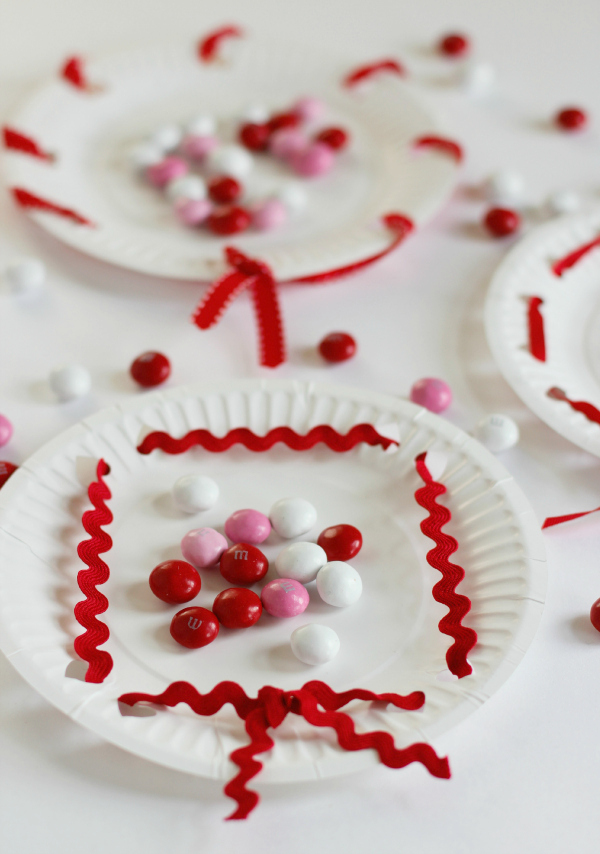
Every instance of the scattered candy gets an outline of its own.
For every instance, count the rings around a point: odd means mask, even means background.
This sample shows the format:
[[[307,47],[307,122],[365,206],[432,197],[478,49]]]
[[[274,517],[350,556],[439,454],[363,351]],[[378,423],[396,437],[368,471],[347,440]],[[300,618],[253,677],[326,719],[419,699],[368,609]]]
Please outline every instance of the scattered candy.
[[[4,485],[13,473],[17,470],[18,466],[14,465],[14,464],[7,461],[0,461],[0,488]]]
[[[219,143],[218,138],[211,136],[188,135],[184,139],[181,146],[181,152],[187,157],[194,161],[201,162],[218,147]]]
[[[225,537],[214,529],[205,527],[188,532],[181,541],[181,550],[184,558],[196,568],[206,568],[216,564],[229,546]]]
[[[438,44],[438,51],[445,56],[454,58],[466,56],[470,48],[470,44],[468,38],[464,35],[452,33],[442,37]]]
[[[227,581],[233,584],[251,585],[265,577],[268,570],[269,562],[263,553],[256,547],[248,543],[240,542],[224,551],[220,559],[220,572]]]
[[[272,506],[269,515],[272,527],[279,536],[288,539],[294,538],[306,533],[313,527],[317,520],[317,512],[313,505],[301,498],[286,498],[278,501]]]
[[[213,135],[216,130],[216,123],[213,117],[207,114],[203,114],[196,117],[189,121],[186,127],[186,131],[189,135],[201,137],[208,137]]]
[[[164,159],[157,163],[146,168],[146,177],[151,184],[158,188],[163,188],[170,182],[187,174],[189,167],[185,160],[179,157],[171,156]]]
[[[50,387],[60,401],[65,402],[85,395],[90,391],[91,385],[91,378],[89,373],[84,367],[76,365],[71,365],[51,371],[49,377],[49,383]]]
[[[308,592],[302,584],[292,579],[277,579],[266,584],[261,591],[261,598],[264,609],[273,617],[286,618],[296,616],[304,612],[309,603],[310,599]]]
[[[475,97],[484,97],[492,92],[495,86],[496,80],[496,74],[493,66],[488,63],[482,62],[476,62],[472,63],[468,63],[459,71],[459,83],[466,94]]]
[[[512,447],[518,443],[519,439],[519,428],[515,421],[509,417],[501,414],[492,414],[486,416],[478,422],[473,431],[474,437],[489,450],[493,453],[500,453]]]
[[[303,97],[294,104],[291,111],[298,117],[301,122],[311,122],[316,120],[322,116],[325,111],[325,105],[320,99],[313,97]]]
[[[177,508],[189,514],[210,509],[215,505],[219,497],[219,487],[213,479],[204,475],[190,474],[180,478],[175,482],[172,492],[174,502]]]
[[[363,540],[361,532],[354,526],[346,524],[342,524],[329,527],[322,531],[318,538],[317,543],[324,551],[327,557],[327,561],[347,561],[356,555],[362,547]]]
[[[255,204],[250,210],[252,227],[260,231],[267,231],[279,227],[284,224],[287,218],[287,211],[285,206],[278,198],[271,198]]]
[[[521,174],[512,170],[504,169],[495,173],[488,178],[485,185],[486,194],[489,201],[495,205],[502,205],[516,203],[522,200],[524,194],[525,184]]]
[[[506,208],[494,207],[487,212],[484,218],[483,223],[488,232],[494,237],[504,237],[513,234],[519,230],[521,223],[521,218],[517,212]]]
[[[175,202],[174,211],[177,218],[182,224],[189,226],[196,226],[203,222],[209,217],[213,210],[213,205],[208,199],[201,199],[197,200],[180,198]]]
[[[278,189],[275,195],[285,206],[290,213],[300,213],[305,209],[308,203],[308,196],[305,188],[296,182],[288,182]]]
[[[338,127],[330,127],[322,130],[316,137],[316,141],[324,144],[334,151],[339,151],[346,147],[348,143],[348,135],[346,131]]]
[[[179,146],[182,138],[182,131],[176,124],[170,124],[158,128],[150,138],[150,143],[163,152],[168,152],[173,150]]]
[[[239,206],[232,206],[213,211],[208,218],[207,222],[210,229],[216,234],[220,236],[226,236],[242,232],[248,228],[251,218],[249,213],[246,209]]]
[[[144,142],[133,147],[130,152],[130,160],[133,166],[139,170],[145,170],[147,167],[155,165],[164,159],[164,151],[152,142]]]
[[[219,147],[213,150],[206,158],[206,166],[212,174],[223,175],[229,175],[239,179],[245,178],[249,173],[253,166],[253,159],[246,149],[238,145],[231,144]]]
[[[341,561],[330,561],[318,573],[316,579],[317,590],[320,596],[327,604],[338,607],[345,607],[355,603],[362,594],[362,580],[357,571],[348,563]]]
[[[10,264],[5,271],[5,276],[14,293],[28,295],[36,293],[42,288],[46,280],[46,270],[44,264],[39,260],[32,258],[27,258]]]
[[[581,207],[581,198],[577,192],[566,190],[554,192],[548,197],[546,205],[550,213],[554,215],[560,215],[575,212]]]
[[[315,177],[327,173],[332,167],[335,160],[335,155],[330,147],[321,142],[314,142],[304,150],[300,152],[293,158],[292,163],[293,168],[296,174],[306,177]]]
[[[248,542],[256,544],[262,543],[269,536],[271,529],[271,523],[266,515],[256,510],[250,509],[243,509],[235,512],[229,516],[225,523],[224,529],[227,537],[234,542]]]
[[[308,145],[308,141],[301,131],[295,128],[279,130],[272,135],[269,142],[269,151],[276,157],[282,160],[291,162],[297,155],[306,150]]]
[[[258,152],[266,150],[271,132],[266,124],[261,124],[249,122],[245,124],[240,128],[239,135],[240,142],[249,150]]]
[[[229,176],[219,176],[212,179],[208,186],[208,191],[211,199],[215,202],[221,204],[228,204],[234,202],[241,196],[242,190],[242,186],[236,179]]]
[[[181,604],[191,601],[199,592],[201,588],[201,579],[196,569],[189,563],[179,560],[168,560],[157,565],[152,571],[149,578],[149,584],[152,591],[160,600],[168,604]]]
[[[11,422],[4,415],[0,414],[0,447],[1,447],[7,444],[11,438],[13,433],[13,427]]]
[[[147,351],[138,356],[132,363],[130,367],[130,376],[141,386],[147,388],[159,385],[166,381],[171,372],[171,367],[169,359],[163,354],[155,351]]]
[[[268,127],[271,133],[273,133],[284,128],[292,128],[297,126],[300,122],[300,118],[295,112],[285,112],[273,115],[268,122]]]
[[[590,613],[590,620],[593,626],[596,630],[600,632],[600,598],[594,602],[591,608]]]
[[[200,200],[205,200],[207,193],[207,189],[204,180],[198,176],[194,175],[186,175],[169,182],[166,186],[166,195],[169,200],[176,201],[179,199]]]
[[[247,628],[255,624],[259,619],[262,613],[262,604],[259,596],[254,592],[245,588],[234,587],[225,590],[218,594],[213,603],[213,611],[221,624],[229,629]]]
[[[315,580],[318,572],[328,561],[328,556],[321,546],[311,542],[298,542],[288,546],[281,551],[275,560],[274,565],[278,576],[295,580],[303,584],[307,584]]]
[[[450,388],[447,383],[442,380],[433,378],[423,378],[415,383],[412,387],[410,393],[410,400],[415,403],[435,413],[440,413],[449,407],[452,401],[452,393]]]
[[[587,114],[582,109],[575,107],[569,107],[558,112],[555,117],[555,124],[561,129],[567,131],[576,131],[584,129],[588,122]]]
[[[357,347],[355,339],[349,334],[344,332],[334,332],[329,334],[319,342],[319,351],[321,355],[326,361],[334,363],[345,361],[353,357]]]
[[[243,119],[250,123],[265,124],[269,118],[269,113],[266,107],[260,104],[252,104],[245,108],[242,114],[242,119]]]
[[[219,630],[219,622],[211,611],[201,607],[189,607],[180,611],[173,617],[170,628],[170,634],[177,643],[189,649],[196,649],[210,644],[217,637]]]
[[[313,623],[300,627],[293,632],[290,639],[291,647],[294,654],[303,663],[311,665],[317,665],[325,663],[331,660],[338,654],[340,647],[340,641],[336,632],[328,626]]]

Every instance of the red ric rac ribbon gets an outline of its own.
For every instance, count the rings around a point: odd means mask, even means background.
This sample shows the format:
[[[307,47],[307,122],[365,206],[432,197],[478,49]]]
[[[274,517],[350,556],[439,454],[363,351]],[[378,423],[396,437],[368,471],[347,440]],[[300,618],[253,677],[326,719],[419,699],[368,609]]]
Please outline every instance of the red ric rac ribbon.
[[[469,675],[473,670],[467,659],[468,654],[478,640],[475,631],[462,625],[462,621],[471,608],[471,602],[466,596],[456,593],[456,588],[465,576],[464,569],[447,559],[459,548],[456,539],[441,530],[451,520],[451,513],[447,508],[437,503],[436,498],[446,492],[446,486],[433,480],[425,462],[426,454],[422,453],[416,457],[415,463],[417,472],[424,482],[424,486],[415,492],[415,498],[418,504],[427,510],[429,515],[420,525],[422,532],[436,543],[435,547],[426,554],[429,565],[441,572],[442,578],[433,588],[432,592],[435,600],[447,606],[449,610],[439,623],[439,630],[455,640],[446,653],[446,659],[450,672],[460,678]]]
[[[242,291],[249,289],[257,320],[259,335],[260,364],[269,367],[276,367],[285,360],[285,347],[283,326],[277,291],[277,283],[269,266],[261,260],[250,258],[233,247],[225,247],[225,257],[231,270],[213,284],[194,312],[192,320],[201,329],[206,330],[217,324],[228,306]],[[413,229],[413,222],[403,214],[391,213],[383,217],[383,223],[394,235],[389,247],[376,254],[353,264],[308,276],[289,281],[308,284],[323,283],[356,271],[379,260],[396,248]]]
[[[400,76],[406,76],[406,70],[402,64],[395,59],[385,59],[360,66],[350,72],[343,78],[342,85],[347,88],[352,88],[361,82],[370,78],[383,72],[391,73]]]
[[[240,27],[233,25],[228,25],[210,33],[199,42],[198,47],[198,54],[201,61],[206,63],[213,61],[218,58],[218,52],[223,41],[230,38],[243,36],[243,31]]]
[[[430,744],[416,743],[404,749],[396,749],[391,734],[384,732],[356,733],[352,719],[348,714],[337,710],[353,700],[386,702],[406,711],[420,709],[426,699],[421,691],[404,696],[392,693],[380,694],[358,689],[337,693],[321,681],[310,681],[297,691],[285,691],[268,685],[260,689],[256,699],[248,697],[239,684],[229,681],[218,683],[208,694],[201,694],[188,682],[174,682],[161,694],[128,693],[119,697],[119,701],[130,706],[140,702],[149,702],[172,707],[185,702],[197,715],[212,716],[227,703],[231,703],[239,717],[245,721],[245,728],[250,740],[249,744],[232,752],[230,758],[241,770],[224,788],[224,793],[237,802],[237,808],[228,819],[245,819],[260,801],[257,793],[246,788],[246,784],[261,771],[263,764],[254,757],[271,749],[275,744],[266,730],[278,727],[290,713],[298,715],[314,726],[334,728],[340,748],[349,751],[374,749],[383,764],[391,768],[401,768],[413,762],[421,762],[434,777],[450,778],[449,760],[438,757]]]
[[[47,213],[52,213],[70,220],[79,225],[93,226],[92,222],[78,213],[74,210],[60,205],[38,196],[23,188],[17,187],[13,187],[11,191],[14,199],[19,206],[25,209],[34,210]]]
[[[577,519],[600,511],[600,507],[591,510],[554,517],[550,517],[546,518],[541,528],[544,529]]]
[[[567,403],[573,410],[582,414],[590,421],[600,424],[600,410],[590,403],[585,401],[576,401],[569,399],[563,389],[556,387],[552,387],[547,392],[547,396],[555,400]]]
[[[527,317],[529,336],[529,351],[534,358],[540,361],[546,361],[546,349],[544,325],[544,319],[540,309],[544,302],[542,298],[535,296],[529,298],[527,302],[528,308],[527,313]]]
[[[462,162],[464,155],[462,147],[454,141],[447,138],[434,135],[418,137],[413,144],[415,149],[431,148],[447,154],[455,159],[458,163]]]
[[[551,267],[552,271],[556,276],[560,277],[568,270],[574,266],[584,257],[594,249],[600,247],[600,236],[574,250],[562,258],[553,263]]]
[[[85,64],[83,58],[79,56],[72,56],[67,59],[61,69],[60,75],[63,80],[72,86],[82,91],[93,92],[99,88],[89,83],[85,70]]]
[[[105,624],[97,619],[97,615],[105,612],[108,607],[108,599],[96,588],[100,584],[104,584],[109,578],[109,566],[100,558],[100,554],[110,550],[112,546],[112,539],[102,528],[112,522],[113,516],[105,501],[111,498],[111,493],[103,478],[110,470],[105,460],[100,460],[97,467],[97,481],[91,483],[88,489],[88,496],[95,509],[85,512],[82,518],[83,527],[90,537],[79,544],[77,551],[79,557],[89,568],[78,572],[77,581],[80,589],[86,598],[75,606],[74,613],[76,619],[86,631],[75,639],[74,645],[76,654],[89,664],[84,681],[96,683],[102,682],[113,668],[113,660],[109,653],[97,648],[109,639],[109,629]]]
[[[3,140],[5,149],[16,151],[48,162],[52,162],[56,159],[54,155],[42,149],[38,143],[32,138],[8,126],[3,126]]]

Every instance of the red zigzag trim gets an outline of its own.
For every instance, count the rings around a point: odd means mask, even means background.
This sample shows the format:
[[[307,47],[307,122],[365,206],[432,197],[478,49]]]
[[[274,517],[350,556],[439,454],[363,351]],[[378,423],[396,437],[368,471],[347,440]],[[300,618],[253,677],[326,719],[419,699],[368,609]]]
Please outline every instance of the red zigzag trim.
[[[466,596],[456,593],[456,588],[465,575],[464,569],[447,559],[457,550],[458,544],[455,538],[442,532],[442,527],[452,518],[449,510],[436,502],[436,498],[446,492],[446,486],[433,480],[425,463],[426,453],[421,453],[415,460],[416,470],[426,485],[415,492],[415,498],[418,504],[427,510],[429,515],[420,525],[422,532],[436,543],[436,547],[427,553],[427,562],[442,573],[442,578],[433,588],[432,592],[435,600],[447,606],[449,610],[439,623],[439,630],[455,640],[446,653],[446,659],[450,672],[461,678],[470,674],[473,670],[466,658],[478,639],[475,631],[462,625],[462,620],[471,609],[471,602]]]

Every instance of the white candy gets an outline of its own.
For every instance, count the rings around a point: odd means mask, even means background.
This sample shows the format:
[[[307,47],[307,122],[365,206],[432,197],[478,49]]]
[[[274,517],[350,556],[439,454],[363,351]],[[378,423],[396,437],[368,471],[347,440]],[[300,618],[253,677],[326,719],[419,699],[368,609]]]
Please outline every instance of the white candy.
[[[174,202],[179,199],[202,200],[206,198],[207,194],[207,189],[206,184],[202,178],[196,175],[185,175],[168,183],[166,187],[166,195],[169,200]]]
[[[340,641],[336,631],[326,626],[318,624],[309,624],[296,629],[292,634],[290,640],[292,651],[299,660],[310,665],[317,665],[325,663],[331,660],[338,654],[340,647]]]
[[[179,146],[183,136],[181,128],[174,124],[165,125],[157,129],[151,136],[150,142],[164,153],[171,151]]]
[[[514,204],[521,201],[523,197],[525,188],[525,183],[521,174],[509,169],[503,169],[491,175],[487,180],[485,184],[486,195],[490,202],[497,205],[507,205]]]
[[[355,603],[360,597],[362,593],[362,583],[360,575],[350,564],[342,561],[330,561],[317,573],[316,582],[318,593],[327,604],[338,607],[345,607]]]
[[[265,106],[260,104],[251,104],[242,112],[241,117],[246,122],[258,124],[263,124],[267,122],[269,118],[269,112]]]
[[[308,203],[308,196],[306,190],[299,183],[293,182],[288,182],[279,188],[275,195],[284,205],[290,213],[300,213],[305,209]]]
[[[44,285],[46,278],[46,270],[44,264],[40,261],[34,258],[27,258],[11,264],[5,269],[5,277],[14,293],[31,295],[38,292]]]
[[[327,563],[327,555],[323,548],[313,542],[298,542],[285,547],[275,559],[275,569],[278,575],[283,578],[290,578],[304,584],[312,582],[321,568]]]
[[[213,174],[219,174],[228,175],[240,179],[246,177],[253,167],[253,158],[247,150],[239,145],[232,144],[218,147],[208,154],[205,161],[206,168]]]
[[[176,507],[182,511],[190,514],[209,509],[215,505],[219,497],[219,488],[216,482],[207,476],[192,474],[179,478],[175,483],[172,490],[173,499]]]
[[[576,192],[567,190],[558,191],[550,195],[547,201],[547,206],[551,214],[556,215],[560,215],[575,212],[581,207],[581,198]]]
[[[202,114],[191,120],[186,126],[186,133],[195,136],[211,136],[215,134],[216,130],[216,123],[213,117],[206,114]]]
[[[88,393],[91,387],[91,378],[89,372],[83,367],[76,365],[70,365],[51,371],[49,378],[49,384],[52,390],[60,401],[65,402],[82,396]]]
[[[472,96],[479,97],[487,95],[494,89],[496,81],[496,74],[493,66],[484,62],[475,62],[473,63],[467,63],[459,72],[459,84],[466,93]]]
[[[288,539],[294,538],[306,533],[313,527],[317,519],[317,512],[313,505],[301,498],[285,498],[275,503],[270,510],[269,516],[273,529],[282,537]]]
[[[508,449],[516,445],[519,440],[519,430],[518,426],[513,419],[502,414],[491,414],[480,420],[473,430],[474,437],[489,450],[494,453],[499,453]]]
[[[132,148],[129,154],[131,163],[136,169],[143,170],[161,161],[164,157],[163,149],[151,142],[145,142],[137,145]]]

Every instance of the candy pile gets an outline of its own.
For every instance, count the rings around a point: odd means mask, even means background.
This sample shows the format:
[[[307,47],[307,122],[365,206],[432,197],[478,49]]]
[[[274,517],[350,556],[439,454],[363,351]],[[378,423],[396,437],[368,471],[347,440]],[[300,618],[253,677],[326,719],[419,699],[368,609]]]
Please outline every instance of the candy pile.
[[[306,195],[301,186],[293,184],[266,198],[250,200],[242,182],[254,168],[253,154],[271,155],[299,177],[312,178],[325,174],[334,168],[336,153],[347,147],[349,136],[343,128],[331,126],[314,129],[314,123],[325,113],[325,104],[316,98],[304,97],[287,110],[269,115],[265,109],[255,107],[247,111],[237,129],[237,141],[222,143],[217,134],[217,123],[211,115],[197,116],[183,128],[173,124],[159,127],[149,139],[135,146],[130,155],[133,166],[153,186],[162,191],[173,205],[175,215],[182,224],[192,227],[204,225],[215,235],[224,236],[240,233],[251,227],[259,231],[271,230],[282,225],[291,213],[295,213],[306,205]]]
[[[250,628],[260,619],[263,609],[272,616],[282,618],[298,616],[306,610],[311,598],[306,586],[314,581],[320,598],[333,607],[346,607],[357,602],[362,593],[361,576],[347,561],[357,555],[362,546],[362,535],[357,528],[344,524],[331,527],[321,532],[317,542],[297,541],[283,548],[273,562],[277,577],[263,585],[260,595],[248,588],[264,579],[269,569],[269,560],[257,546],[268,538],[272,530],[283,539],[295,539],[308,533],[316,524],[317,514],[312,504],[301,498],[285,498],[273,504],[268,517],[255,509],[240,509],[228,517],[224,526],[226,536],[209,527],[196,528],[188,532],[181,541],[182,560],[168,560],[155,567],[148,578],[153,594],[169,605],[189,603],[201,590],[200,571],[218,565],[222,576],[231,586],[216,596],[211,610],[197,606],[186,607],[173,615],[170,630],[173,639],[187,648],[194,649],[208,645],[218,636],[220,624],[229,629]],[[296,657],[308,664],[321,664],[332,659],[340,649],[339,637],[331,628],[315,623],[296,628],[291,637],[291,647]],[[219,487],[211,478],[201,475],[186,475],[173,484],[172,495],[175,505],[183,512],[194,513],[212,508],[219,498]]]

